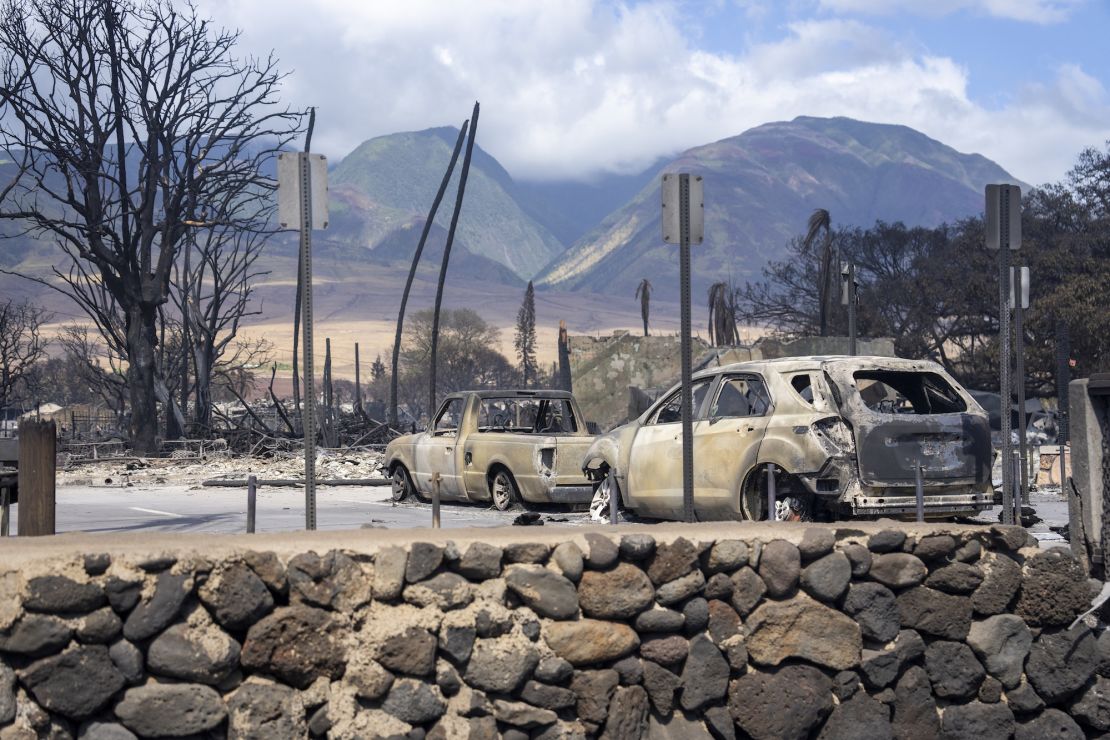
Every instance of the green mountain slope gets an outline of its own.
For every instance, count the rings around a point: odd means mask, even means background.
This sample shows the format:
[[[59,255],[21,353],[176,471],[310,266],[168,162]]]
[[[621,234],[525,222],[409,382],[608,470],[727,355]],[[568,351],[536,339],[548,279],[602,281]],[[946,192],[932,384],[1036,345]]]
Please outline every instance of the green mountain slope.
[[[441,128],[401,133],[369,139],[344,158],[329,174],[332,222],[329,239],[374,249],[402,247],[399,241],[385,238],[415,219],[423,222],[450,158],[458,130],[453,128]],[[563,246],[551,232],[526,213],[515,196],[513,180],[494,159],[476,145],[456,237],[471,252],[508,267],[518,277],[529,278],[563,250]],[[445,229],[449,226],[462,165],[462,155],[434,222]],[[419,229],[405,256],[411,252],[419,235]]]
[[[538,287],[632,295],[640,279],[647,276],[663,296],[678,295],[677,247],[661,242],[659,174],[682,171],[704,175],[705,215],[705,243],[693,247],[693,279],[695,300],[699,301],[709,283],[726,278],[738,281],[757,276],[764,263],[779,256],[790,239],[804,234],[807,219],[814,208],[828,208],[835,226],[869,226],[877,220],[929,226],[970,216],[982,211],[984,185],[991,182],[1016,182],[1005,170],[980,155],[963,154],[908,127],[867,123],[845,118],[800,117],[788,122],[770,123],[725,140],[688,150],[659,169],[635,197],[548,265],[537,278]]]

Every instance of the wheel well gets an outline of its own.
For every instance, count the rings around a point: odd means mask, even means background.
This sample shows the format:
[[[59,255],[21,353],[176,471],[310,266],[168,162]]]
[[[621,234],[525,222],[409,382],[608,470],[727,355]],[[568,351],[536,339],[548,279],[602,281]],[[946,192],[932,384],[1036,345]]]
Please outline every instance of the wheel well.
[[[513,483],[516,487],[515,478],[510,470],[504,463],[493,463],[487,472],[486,478],[488,487],[492,487],[493,481],[495,477],[499,472],[503,471],[508,474]]]
[[[391,477],[395,473],[398,468],[404,469],[406,475],[411,479],[411,475],[408,470],[404,463],[399,460],[395,460],[390,463],[388,467],[388,471]]]

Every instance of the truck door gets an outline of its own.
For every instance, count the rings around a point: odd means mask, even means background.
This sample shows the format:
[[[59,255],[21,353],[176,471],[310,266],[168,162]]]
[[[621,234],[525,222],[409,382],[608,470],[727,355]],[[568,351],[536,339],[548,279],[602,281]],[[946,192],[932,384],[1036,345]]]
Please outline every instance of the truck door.
[[[422,491],[430,495],[433,489],[433,475],[438,472],[441,477],[441,498],[459,498],[463,496],[457,459],[464,407],[464,398],[456,397],[445,400],[431,427],[417,444],[417,470],[413,472],[416,486]]]

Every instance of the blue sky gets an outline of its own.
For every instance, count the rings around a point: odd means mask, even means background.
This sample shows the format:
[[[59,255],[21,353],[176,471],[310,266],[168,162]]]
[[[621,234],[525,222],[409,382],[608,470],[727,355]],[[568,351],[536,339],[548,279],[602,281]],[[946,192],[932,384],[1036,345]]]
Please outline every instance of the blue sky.
[[[292,73],[284,94],[293,106],[318,105],[318,146],[339,157],[367,138],[398,131],[461,123],[475,98],[483,102],[480,143],[521,179],[587,179],[601,171],[632,172],[663,156],[738,133],[762,123],[804,115],[839,116],[911,126],[962,151],[985,154],[1026,182],[1037,184],[1062,179],[1082,146],[1102,146],[1110,136],[1110,57],[1104,52],[1110,32],[1110,3],[1105,0],[477,0],[468,3],[432,0],[201,0],[201,7],[219,23],[242,29],[245,49],[259,54],[273,50]]]

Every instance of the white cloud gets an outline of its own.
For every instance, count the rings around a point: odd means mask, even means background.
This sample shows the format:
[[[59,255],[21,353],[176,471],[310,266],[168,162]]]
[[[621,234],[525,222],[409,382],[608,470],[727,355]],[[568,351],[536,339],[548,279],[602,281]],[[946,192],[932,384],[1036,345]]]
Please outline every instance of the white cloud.
[[[952,59],[924,54],[866,23],[848,19],[812,20],[791,24],[777,42],[751,45],[738,55],[700,51],[680,11],[666,1],[624,7],[601,0],[491,0],[479,3],[446,3],[430,0],[389,3],[354,0],[205,0],[203,8],[222,24],[244,28],[244,46],[255,53],[275,52],[294,71],[284,93],[292,106],[319,105],[314,148],[341,156],[370,136],[462,122],[475,99],[483,102],[478,141],[516,177],[548,179],[584,177],[596,172],[639,170],[661,155],[737,134],[757,124],[804,115],[837,115],[912,126],[963,151],[980,151],[1027,181],[1039,182],[1060,178],[1080,148],[1106,139],[1110,102],[1102,85],[1076,66],[1062,66],[1053,84],[1027,87],[1001,108],[988,109],[968,98],[968,71]],[[1046,10],[1064,2],[1015,2],[1009,6]],[[823,0],[863,5],[867,0]]]
[[[870,0],[819,0],[821,8],[837,12],[849,12],[882,15],[897,13],[910,13],[931,17],[940,17],[957,11],[966,10],[1006,19],[1041,24],[1058,23],[1066,20],[1076,8],[1084,4],[1089,0]]]

